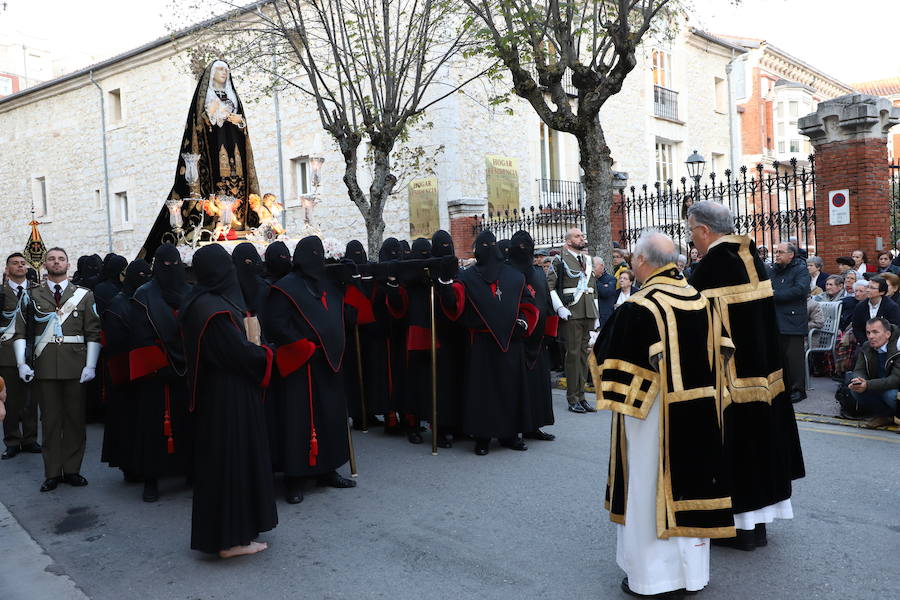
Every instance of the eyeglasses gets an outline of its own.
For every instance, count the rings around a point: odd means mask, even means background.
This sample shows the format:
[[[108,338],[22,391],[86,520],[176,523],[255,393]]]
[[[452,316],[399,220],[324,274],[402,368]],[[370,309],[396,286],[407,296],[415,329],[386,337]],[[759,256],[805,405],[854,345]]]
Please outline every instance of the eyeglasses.
[[[777,254],[789,254],[792,253],[786,250],[775,250],[774,253]]]

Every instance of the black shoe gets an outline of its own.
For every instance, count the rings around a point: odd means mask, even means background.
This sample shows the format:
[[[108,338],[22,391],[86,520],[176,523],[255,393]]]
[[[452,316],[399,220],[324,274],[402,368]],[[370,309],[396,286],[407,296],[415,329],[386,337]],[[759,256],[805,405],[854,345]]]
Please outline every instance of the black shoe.
[[[476,439],[475,450],[475,454],[479,456],[484,456],[488,454],[489,450],[490,440],[488,439]]]
[[[317,480],[318,485],[339,488],[352,488],[357,486],[356,481],[342,476],[335,471],[332,471],[331,473],[318,477]]]
[[[37,442],[33,442],[29,444],[22,445],[21,451],[24,452],[39,454],[42,452],[42,448]]]
[[[423,438],[418,431],[412,431],[407,433],[407,437],[410,444],[423,444]]]
[[[551,441],[555,440],[555,435],[547,433],[537,429],[537,430],[523,434],[526,439],[532,439],[542,441]]]
[[[48,492],[56,489],[60,481],[60,477],[52,477],[54,478],[49,478],[44,481],[40,488],[40,492]]]
[[[671,599],[673,600],[682,598],[684,594],[684,590],[676,590],[655,594],[640,594],[631,590],[628,584],[628,578],[624,577],[621,583],[621,589],[628,595],[639,598]]]
[[[303,480],[296,478],[286,478],[285,482],[286,490],[286,501],[290,504],[298,504],[302,502],[304,498],[303,485]]]
[[[144,483],[144,487],[142,495],[143,502],[155,502],[159,500],[158,483],[157,479],[146,479]]]
[[[523,439],[518,437],[500,440],[500,445],[509,449],[519,451],[525,451],[528,449]]]
[[[441,448],[452,448],[452,441],[449,435],[439,435],[437,440],[436,445]]]
[[[72,474],[65,474],[63,477],[63,481],[68,484],[74,487],[82,487],[88,485],[88,481],[83,476],[78,473]]]
[[[767,545],[766,523],[755,524],[754,533],[754,542],[756,547],[762,547]]]
[[[18,455],[22,450],[20,446],[11,446],[6,448],[2,455],[0,455],[0,459],[5,460],[11,459]]]
[[[582,400],[580,401],[579,402],[580,406],[587,412],[592,413],[597,412],[597,409],[589,404],[586,400]]]
[[[711,540],[711,545],[731,548],[744,551],[753,551],[756,547],[753,530],[748,530],[736,529],[737,533],[736,537],[728,538],[717,538]]]
[[[568,405],[568,411],[575,413],[583,414],[587,413],[584,407],[579,403],[578,403]]]
[[[806,393],[798,391],[793,391],[790,396],[791,403],[797,403],[806,399],[807,397]]]

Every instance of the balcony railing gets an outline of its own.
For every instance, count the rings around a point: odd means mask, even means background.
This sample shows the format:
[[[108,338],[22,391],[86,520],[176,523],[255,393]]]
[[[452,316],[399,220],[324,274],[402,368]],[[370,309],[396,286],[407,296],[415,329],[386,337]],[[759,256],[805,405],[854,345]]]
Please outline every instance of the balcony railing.
[[[654,86],[654,112],[655,116],[676,121],[678,120],[678,92],[659,86]]]
[[[573,73],[570,69],[566,69],[561,80],[563,91],[569,96],[577,98],[578,94],[578,89],[572,84],[572,77]],[[529,71],[536,83],[540,84],[537,68],[534,63],[531,63],[528,68]]]

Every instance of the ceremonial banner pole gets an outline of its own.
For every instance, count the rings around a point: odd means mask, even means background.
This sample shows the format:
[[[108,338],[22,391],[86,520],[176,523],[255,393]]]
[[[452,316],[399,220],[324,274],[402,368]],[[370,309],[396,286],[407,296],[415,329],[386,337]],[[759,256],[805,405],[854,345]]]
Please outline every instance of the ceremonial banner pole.
[[[365,400],[365,396],[363,378],[362,355],[358,325],[354,325],[354,330],[357,352],[357,366],[359,385],[359,391],[361,410],[362,433],[368,433],[367,412],[367,408]]]
[[[431,339],[431,389],[432,411],[432,455],[437,457],[437,438],[438,434],[437,415],[437,371],[436,348],[436,329],[435,306],[435,288],[434,281],[429,278],[430,284],[430,317]]]
[[[356,478],[358,475],[357,463],[356,458],[349,419],[349,417],[346,422],[347,424],[348,441],[350,461],[351,477]]]

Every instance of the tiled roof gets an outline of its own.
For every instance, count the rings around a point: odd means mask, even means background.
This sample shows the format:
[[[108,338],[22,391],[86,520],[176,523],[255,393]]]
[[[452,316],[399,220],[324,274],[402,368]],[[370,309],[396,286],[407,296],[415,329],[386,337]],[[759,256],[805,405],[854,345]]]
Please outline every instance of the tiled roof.
[[[890,96],[900,94],[900,77],[892,77],[883,79],[857,83],[852,84],[852,87],[863,93],[881,96]]]

